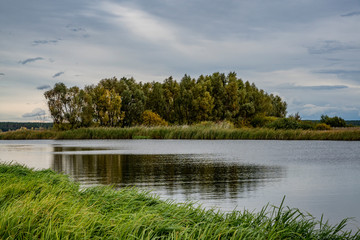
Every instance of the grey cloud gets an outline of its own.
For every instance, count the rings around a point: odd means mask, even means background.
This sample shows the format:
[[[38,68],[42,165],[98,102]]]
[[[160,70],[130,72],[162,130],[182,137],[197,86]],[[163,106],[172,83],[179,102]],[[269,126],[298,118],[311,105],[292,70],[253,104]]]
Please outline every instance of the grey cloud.
[[[34,62],[39,60],[43,60],[45,59],[41,57],[37,57],[35,58],[31,58],[21,61],[19,61],[19,63],[24,65],[28,63]]]
[[[341,78],[355,80],[355,81],[359,81],[360,77],[360,70],[338,70],[334,69],[336,70],[324,70],[316,71],[313,73],[326,74],[334,74]]]
[[[66,26],[67,28],[68,29],[73,32],[85,32],[86,31],[85,28],[79,27],[68,26],[70,25]]]
[[[87,38],[91,36],[87,33],[87,32],[85,28],[76,26],[70,24],[66,26],[67,29],[72,32],[76,34],[82,36],[80,37]]]
[[[349,87],[345,85],[327,85],[309,86],[302,86],[288,85],[283,87],[285,89],[289,89],[306,90],[312,90],[316,91],[327,90],[332,90],[345,89]]]
[[[356,12],[352,12],[345,14],[341,15],[341,17],[349,17],[353,16],[360,15],[360,11],[354,11]]]
[[[50,85],[43,85],[36,88],[39,90],[43,90],[51,88]]]
[[[4,73],[0,73],[0,76],[4,76],[5,74]]]
[[[347,86],[343,85],[322,85],[318,86],[304,86],[300,87],[301,89],[308,90],[306,89],[311,90],[333,90],[344,89],[348,88]]]
[[[65,27],[71,31],[76,32],[84,32],[87,30],[85,28],[79,27],[72,25],[68,25]]]
[[[51,77],[55,78],[60,76],[65,73],[63,72],[59,72],[55,74]]]
[[[35,108],[32,112],[23,114],[22,117],[26,118],[35,117],[44,116],[46,114],[45,110],[39,108]]]
[[[337,52],[337,51],[352,50],[360,49],[360,45],[359,44],[355,44],[345,43],[337,41],[332,40],[328,40],[326,41],[322,41],[313,46],[308,47],[308,52],[311,54],[323,54]]]
[[[49,44],[55,44],[59,42],[59,40],[34,40],[32,44],[33,45],[35,46]]]

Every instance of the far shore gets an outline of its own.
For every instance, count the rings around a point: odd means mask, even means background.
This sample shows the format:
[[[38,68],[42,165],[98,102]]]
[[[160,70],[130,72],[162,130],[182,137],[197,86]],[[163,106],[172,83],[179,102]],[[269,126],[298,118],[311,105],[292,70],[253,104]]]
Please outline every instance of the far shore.
[[[84,128],[62,131],[41,129],[35,130],[24,129],[0,133],[0,140],[15,140],[38,139],[205,139],[209,140],[226,139],[238,140],[241,139],[264,140],[328,140],[351,141],[360,141],[360,127],[344,128],[334,128],[330,130],[325,130],[279,129],[277,130],[269,128],[233,128],[214,126],[208,126],[194,125],[192,126],[168,126],[150,127],[140,126],[125,128],[107,128],[103,127],[93,128]]]

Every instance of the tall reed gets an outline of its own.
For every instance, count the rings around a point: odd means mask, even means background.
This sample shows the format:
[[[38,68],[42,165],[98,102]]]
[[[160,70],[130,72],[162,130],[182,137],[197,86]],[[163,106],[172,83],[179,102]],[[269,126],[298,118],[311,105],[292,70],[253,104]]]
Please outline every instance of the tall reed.
[[[302,129],[292,130],[280,129],[276,130],[269,128],[231,128],[218,126],[214,124],[209,126],[205,125],[157,127],[149,127],[139,126],[128,128],[83,128],[65,131],[45,130],[26,130],[12,131],[0,133],[0,140],[11,139],[211,139],[252,139],[275,140],[335,140],[360,141],[360,128],[347,128],[328,130],[300,130]]]
[[[223,213],[198,207],[191,203],[176,203],[172,201],[163,201],[150,193],[131,188],[113,189],[109,187],[94,187],[80,190],[79,185],[71,181],[67,176],[58,174],[50,170],[36,171],[17,165],[0,164],[0,239],[360,239],[359,231],[355,233],[343,230],[349,220],[345,219],[337,225],[330,226],[327,222],[319,221],[309,215],[301,213],[298,209],[285,208],[282,201],[280,207],[274,207],[266,206],[258,213],[246,211],[234,211],[230,213]]]

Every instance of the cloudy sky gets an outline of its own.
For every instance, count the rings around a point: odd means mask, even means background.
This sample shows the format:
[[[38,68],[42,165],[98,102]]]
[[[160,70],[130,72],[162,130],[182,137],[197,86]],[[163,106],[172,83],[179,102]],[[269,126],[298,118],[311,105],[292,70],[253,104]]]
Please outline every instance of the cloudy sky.
[[[253,82],[266,92],[278,94],[288,102],[288,114],[299,112],[303,119],[319,119],[321,114],[337,115],[347,119],[360,119],[360,0],[354,0],[221,0],[208,1],[204,0],[135,0],[129,1],[113,0],[64,0],[60,1],[38,0],[0,0],[0,121],[32,121],[44,118],[48,113],[43,93],[57,82],[63,82],[68,86],[83,86],[98,83],[102,78],[132,76],[138,81],[162,81],[171,75],[179,81],[185,73],[195,78],[202,74],[235,71],[241,79]]]

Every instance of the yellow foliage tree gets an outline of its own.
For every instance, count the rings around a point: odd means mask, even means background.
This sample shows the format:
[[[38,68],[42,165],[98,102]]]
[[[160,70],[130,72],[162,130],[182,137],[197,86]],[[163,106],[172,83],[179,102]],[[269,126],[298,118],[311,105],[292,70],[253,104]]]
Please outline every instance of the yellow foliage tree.
[[[167,126],[168,124],[168,122],[163,119],[158,115],[160,114],[155,113],[150,110],[147,110],[143,112],[143,125],[148,126]]]

